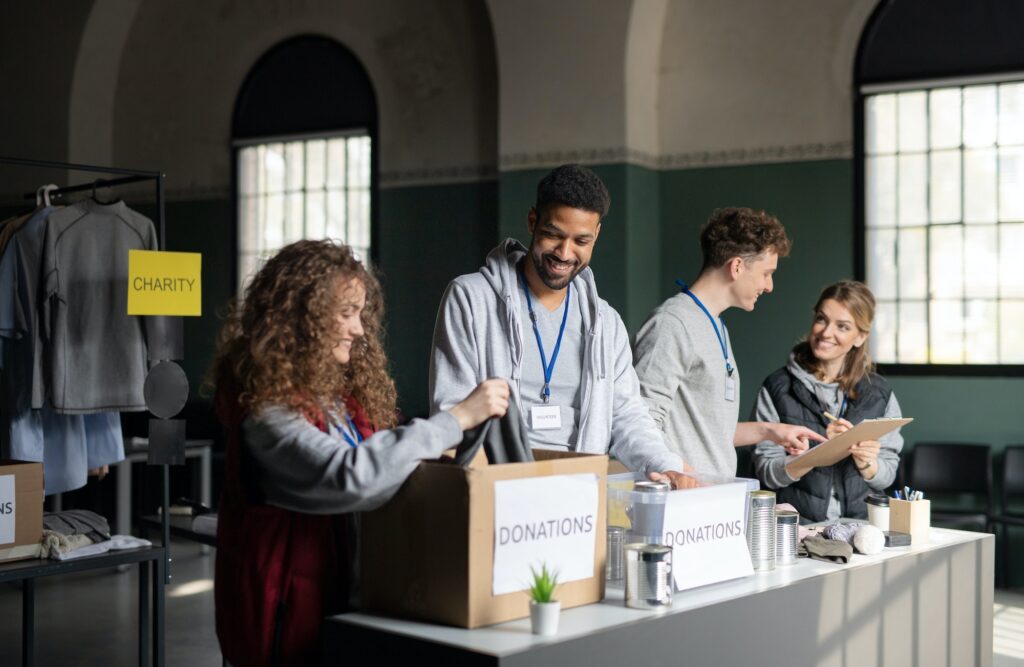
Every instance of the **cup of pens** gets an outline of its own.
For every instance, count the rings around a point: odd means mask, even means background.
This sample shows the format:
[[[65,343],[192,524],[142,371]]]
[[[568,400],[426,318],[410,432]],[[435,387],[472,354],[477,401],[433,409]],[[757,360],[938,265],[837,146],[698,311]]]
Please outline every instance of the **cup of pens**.
[[[927,544],[929,540],[930,522],[930,501],[925,499],[923,493],[904,487],[903,491],[897,490],[890,502],[890,531],[905,533],[911,535],[911,545]]]

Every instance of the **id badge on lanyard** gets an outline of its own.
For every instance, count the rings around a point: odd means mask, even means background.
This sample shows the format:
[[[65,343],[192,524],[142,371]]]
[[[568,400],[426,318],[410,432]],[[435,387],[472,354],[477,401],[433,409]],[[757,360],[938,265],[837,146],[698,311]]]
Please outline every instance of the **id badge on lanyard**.
[[[734,374],[726,372],[725,381],[725,395],[724,397],[726,401],[733,402],[736,400],[736,379]]]

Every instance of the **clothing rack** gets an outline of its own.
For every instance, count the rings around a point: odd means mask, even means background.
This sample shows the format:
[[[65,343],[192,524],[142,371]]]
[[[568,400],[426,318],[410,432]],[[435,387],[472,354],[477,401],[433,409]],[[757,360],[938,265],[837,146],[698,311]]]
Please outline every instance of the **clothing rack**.
[[[97,187],[108,187],[150,181],[154,182],[159,244],[161,250],[166,250],[165,221],[164,183],[165,174],[159,171],[144,170],[52,161],[6,157],[0,156],[0,165],[9,165],[19,167],[32,167],[96,173],[121,176],[114,179],[98,179],[91,182],[66,186],[49,190],[49,196],[53,197],[65,194],[93,190]],[[162,463],[162,496],[162,541],[165,555],[164,584],[170,583],[171,577],[169,498],[169,464]],[[24,194],[26,199],[35,199],[36,192]]]

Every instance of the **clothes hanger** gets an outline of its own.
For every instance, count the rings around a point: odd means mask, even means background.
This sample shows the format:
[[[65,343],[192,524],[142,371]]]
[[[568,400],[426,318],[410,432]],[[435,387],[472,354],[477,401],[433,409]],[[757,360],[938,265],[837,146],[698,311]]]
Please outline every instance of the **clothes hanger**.
[[[97,195],[97,188],[108,182],[104,179],[96,179],[92,185],[92,194],[91,196],[92,200],[101,205],[109,205],[117,203],[120,199],[115,199],[111,201],[104,201],[99,199]]]
[[[47,207],[51,206],[50,192],[59,189],[57,185],[53,184],[47,184],[38,188],[36,194],[36,208],[43,207],[43,206]]]

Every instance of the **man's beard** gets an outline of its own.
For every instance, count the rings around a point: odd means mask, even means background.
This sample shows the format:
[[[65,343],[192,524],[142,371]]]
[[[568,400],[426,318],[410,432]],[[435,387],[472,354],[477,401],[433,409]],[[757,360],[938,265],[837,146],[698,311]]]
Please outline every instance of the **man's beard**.
[[[537,273],[543,283],[550,289],[555,290],[559,290],[564,289],[586,266],[577,261],[567,262],[560,262],[552,253],[545,253],[539,257],[531,252],[531,258],[533,262]],[[566,276],[555,275],[549,272],[544,258],[550,258],[555,264],[573,264],[577,267]]]

